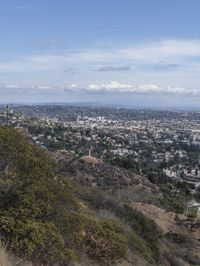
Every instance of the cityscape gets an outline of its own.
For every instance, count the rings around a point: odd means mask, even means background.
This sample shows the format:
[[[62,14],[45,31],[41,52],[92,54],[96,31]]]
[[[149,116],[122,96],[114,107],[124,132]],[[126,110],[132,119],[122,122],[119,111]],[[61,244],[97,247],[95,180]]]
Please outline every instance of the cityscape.
[[[67,153],[69,157],[79,157],[89,155],[102,160],[134,171],[134,172],[147,177],[154,183],[164,183],[171,180],[179,180],[192,196],[198,194],[200,185],[200,158],[199,154],[200,142],[200,112],[188,111],[169,111],[126,109],[117,108],[62,106],[47,106],[11,106],[6,106],[1,106],[0,120],[2,124],[6,124],[15,128],[23,132],[38,146],[50,150],[53,154],[59,151],[62,153]],[[200,213],[200,203],[195,201],[194,205],[198,207]],[[180,192],[175,186],[173,191]]]

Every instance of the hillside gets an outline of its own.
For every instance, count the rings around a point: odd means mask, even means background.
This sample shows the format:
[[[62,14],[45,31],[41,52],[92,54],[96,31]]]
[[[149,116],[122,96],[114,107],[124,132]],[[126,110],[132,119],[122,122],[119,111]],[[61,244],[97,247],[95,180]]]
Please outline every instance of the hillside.
[[[100,216],[106,218],[116,218],[134,227],[137,233],[142,229],[135,227],[135,222],[132,217],[139,211],[139,215],[142,213],[157,225],[153,229],[152,227],[154,239],[150,239],[149,246],[153,249],[155,239],[157,234],[157,244],[160,255],[158,256],[162,261],[161,265],[199,265],[200,261],[199,250],[200,252],[199,240],[200,224],[198,218],[191,219],[187,217],[186,212],[182,213],[185,202],[181,202],[182,197],[177,198],[170,195],[156,185],[151,183],[147,178],[138,175],[130,171],[111,165],[100,160],[95,160],[95,158],[89,158],[82,157],[71,161],[67,159],[60,164],[60,169],[63,174],[70,173],[70,179],[74,182],[81,185],[84,192],[83,198],[89,203],[91,207],[98,211]],[[134,213],[129,222],[129,211]],[[141,251],[140,256],[144,255]],[[125,207],[125,211],[121,210]],[[157,263],[160,263],[158,259]]]
[[[71,160],[62,160],[59,164],[59,170],[62,174],[66,174],[70,175],[70,180],[79,180],[83,186],[92,187],[100,187],[104,190],[117,189],[128,189],[128,188],[144,190],[147,193],[151,193],[158,190],[157,186],[153,184],[147,179],[132,172],[110,164],[103,161],[90,156],[86,156]]]
[[[157,208],[153,216],[148,210],[148,199],[153,194],[159,196],[163,194],[157,186],[152,184],[143,177],[96,159],[88,157],[68,159],[64,157],[56,162],[48,152],[35,146],[27,139],[15,130],[0,126],[0,229],[1,243],[4,245],[18,257],[28,260],[34,265],[120,265],[129,266],[134,265],[138,266],[147,265],[198,265],[200,261],[198,240],[195,233],[191,234],[190,229],[187,229],[185,217],[174,215],[171,219],[176,228],[185,228],[184,231],[164,230],[161,220],[167,218],[161,210],[157,218]]]

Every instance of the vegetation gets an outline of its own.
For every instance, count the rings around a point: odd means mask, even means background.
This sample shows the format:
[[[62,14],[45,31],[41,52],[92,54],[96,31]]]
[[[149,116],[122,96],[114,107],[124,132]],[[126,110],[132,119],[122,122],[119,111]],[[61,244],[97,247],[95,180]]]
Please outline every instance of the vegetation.
[[[171,211],[176,213],[177,214],[181,214],[185,212],[186,211],[187,203],[191,198],[190,194],[187,193],[187,191],[184,191],[176,192],[176,187],[172,184],[166,183],[168,184],[164,184],[160,185],[160,189],[162,193],[158,194],[152,195],[148,198],[147,202],[153,204],[157,205],[159,207],[166,209],[167,211]]]
[[[132,229],[127,231],[127,236],[129,243],[129,248],[136,250],[146,259],[150,262],[154,262],[158,261],[159,257],[159,252],[158,243],[160,235],[160,232],[157,227],[155,223],[150,219],[145,216],[139,211],[133,208],[126,204],[121,204],[113,198],[105,195],[100,191],[96,189],[92,189],[92,190],[86,192],[88,193],[83,195],[84,199],[88,201],[97,209],[103,209],[108,210],[117,218],[122,222],[125,228]]]
[[[132,170],[134,172],[139,174],[140,172],[138,163],[135,162],[134,158],[130,156],[124,157],[117,156],[115,157],[111,156],[109,157],[111,158],[107,159],[109,163],[114,164],[112,165],[118,166],[124,168],[128,170]]]
[[[81,253],[85,253],[93,258],[105,264],[111,263],[116,259],[126,257],[128,246],[127,238],[119,224],[110,220],[105,221],[94,217],[83,214],[76,197],[73,186],[63,176],[55,176],[53,169],[54,163],[45,151],[36,147],[28,142],[25,138],[12,129],[1,127],[0,130],[0,231],[1,241],[7,244],[17,255],[22,256],[31,261],[52,265],[58,264],[65,265],[72,260],[78,260]]]
[[[171,211],[177,213],[175,214],[180,214],[184,212],[185,208],[186,207],[184,202],[183,201],[182,202],[180,197],[175,195],[171,196],[170,196],[166,194],[161,194],[163,195],[152,195],[148,198],[147,202],[150,204],[154,204],[159,207],[166,209],[167,211]]]
[[[14,252],[18,258],[22,256],[25,260],[46,265],[68,265],[72,261],[79,261],[85,256],[103,265],[114,265],[122,259],[127,259],[129,252],[139,254],[148,262],[154,265],[160,262],[163,254],[159,247],[160,243],[165,241],[171,245],[183,246],[187,241],[186,237],[173,232],[165,235],[163,239],[160,231],[154,221],[148,218],[129,204],[118,199],[110,190],[104,191],[100,188],[82,187],[65,176],[58,175],[58,167],[45,150],[41,149],[30,143],[26,137],[20,135],[16,130],[0,126],[0,232],[1,242],[7,245],[8,249]],[[186,190],[176,193],[172,191],[182,184],[171,184],[165,183],[160,185],[161,193],[157,193],[149,198],[150,202],[177,213],[184,212],[187,200],[191,197]],[[176,259],[172,256],[166,255],[168,262]],[[134,170],[130,168],[131,164],[126,169]],[[107,215],[101,215],[104,211]],[[194,259],[191,254],[190,260]]]
[[[193,219],[197,217],[198,212],[196,208],[194,206],[192,209],[191,207],[188,213],[188,217],[190,218],[194,218]]]
[[[32,266],[32,263],[27,262],[21,259],[17,258],[7,250],[5,246],[2,246],[0,242],[0,265],[3,266]]]
[[[166,234],[167,238],[176,243],[180,245],[185,243],[186,242],[186,238],[184,237],[185,236],[180,234],[169,232]]]

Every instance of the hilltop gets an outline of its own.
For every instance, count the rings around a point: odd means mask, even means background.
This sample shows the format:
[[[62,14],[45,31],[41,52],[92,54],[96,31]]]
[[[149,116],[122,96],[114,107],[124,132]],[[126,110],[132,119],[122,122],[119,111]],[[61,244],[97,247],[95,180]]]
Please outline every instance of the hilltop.
[[[71,160],[65,159],[61,161],[59,165],[61,174],[70,174],[70,179],[74,180],[78,180],[86,186],[100,187],[105,190],[114,189],[121,189],[121,190],[125,188],[140,189],[153,194],[153,190],[158,191],[158,187],[150,182],[148,179],[141,176],[132,172],[103,161],[100,159],[90,156],[84,156],[82,157],[74,158]]]

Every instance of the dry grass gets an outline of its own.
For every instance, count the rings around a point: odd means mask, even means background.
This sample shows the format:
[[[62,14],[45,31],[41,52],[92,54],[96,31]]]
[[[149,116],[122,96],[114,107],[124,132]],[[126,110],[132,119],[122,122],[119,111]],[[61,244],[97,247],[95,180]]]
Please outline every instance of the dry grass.
[[[88,156],[84,156],[80,158],[80,160],[86,162],[86,163],[99,164],[101,161],[100,160],[95,158],[96,157]]]
[[[31,263],[27,263],[25,262],[21,259],[16,258],[16,257],[6,250],[6,247],[3,247],[0,243],[0,266],[32,266],[32,264]]]

